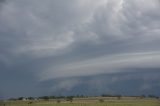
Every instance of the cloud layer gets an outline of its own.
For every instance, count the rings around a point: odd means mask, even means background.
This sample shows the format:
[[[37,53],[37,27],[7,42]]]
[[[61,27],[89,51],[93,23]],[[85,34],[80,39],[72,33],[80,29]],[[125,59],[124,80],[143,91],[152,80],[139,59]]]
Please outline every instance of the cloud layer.
[[[148,1],[140,0],[104,0],[98,1],[94,0],[70,0],[66,1],[62,0],[20,0],[0,0],[0,57],[1,81],[5,87],[0,88],[0,90],[12,85],[3,83],[8,79],[13,81],[6,82],[9,83],[21,80],[27,83],[27,87],[32,84],[29,82],[34,82],[35,89],[39,82],[47,81],[52,79],[56,79],[80,76],[90,76],[102,74],[107,74],[125,72],[132,72],[132,69],[139,68],[143,69],[150,68],[148,69],[160,68],[160,50],[159,46],[160,36],[160,14],[157,12],[160,11],[160,4],[159,0],[152,0]],[[70,82],[79,83],[75,81],[68,81]],[[20,82],[16,85],[21,86]],[[31,80],[27,80],[29,76]],[[43,89],[39,90],[43,92]]]

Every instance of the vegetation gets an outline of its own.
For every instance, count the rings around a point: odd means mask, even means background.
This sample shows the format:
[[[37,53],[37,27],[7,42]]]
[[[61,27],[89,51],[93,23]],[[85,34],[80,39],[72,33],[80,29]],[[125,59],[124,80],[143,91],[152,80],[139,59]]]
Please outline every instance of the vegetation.
[[[135,96],[131,96],[113,95],[106,95],[102,94],[104,95],[98,97],[98,96],[93,97],[81,96],[78,95],[74,96],[50,96],[34,97],[26,97],[12,98],[3,102],[4,101],[0,101],[0,106],[160,106],[160,99],[159,97],[154,95],[150,95],[146,96],[147,95]]]
[[[57,103],[60,103],[61,101],[62,100],[57,100]]]
[[[75,96],[67,96],[66,99],[66,101],[68,101],[72,102],[73,101],[73,97]]]
[[[76,98],[72,96],[63,97],[57,97],[59,98],[55,97],[54,99],[49,99],[45,100],[41,99],[37,100],[13,100],[15,101],[10,100],[3,102],[0,106],[160,106],[160,99],[146,97],[142,99],[143,98],[137,97],[127,97],[121,96],[121,99],[117,99],[117,97],[87,97],[79,98],[81,97]]]
[[[102,103],[105,101],[103,99],[99,99],[99,102]]]

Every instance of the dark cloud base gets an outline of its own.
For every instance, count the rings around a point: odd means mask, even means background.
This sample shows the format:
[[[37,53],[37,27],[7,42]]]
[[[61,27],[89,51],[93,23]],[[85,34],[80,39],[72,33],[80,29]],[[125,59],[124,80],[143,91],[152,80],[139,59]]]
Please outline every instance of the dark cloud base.
[[[160,92],[159,91],[160,87],[159,83],[160,81],[160,77],[159,79],[160,74],[159,69],[153,68],[148,68],[146,69],[126,69],[127,71],[125,72],[116,73],[110,74],[103,74],[91,76],[75,77],[53,79],[40,82],[35,79],[32,75],[25,73],[21,73],[19,72],[15,73],[15,71],[12,73],[8,73],[10,80],[5,80],[1,77],[0,84],[1,82],[0,91],[0,97],[3,98],[17,97],[24,96],[34,96],[55,95],[59,96],[66,95],[78,95],[76,94],[83,95],[89,95],[94,96],[92,95],[111,94],[134,95],[140,95],[144,94],[147,95],[151,94],[155,95],[160,96]],[[130,70],[130,72],[128,72],[128,70]]]
[[[147,95],[152,94],[160,96],[159,90],[160,88],[159,81],[160,83],[160,78],[157,77],[160,75],[159,69],[143,69],[149,71],[142,71],[142,69],[132,69],[132,72],[127,72],[111,74],[106,74],[93,76],[81,77],[76,77],[60,79],[46,81],[41,83],[41,87],[45,88],[48,93],[46,94],[55,95],[77,95],[77,94],[81,95],[81,94],[85,95],[89,95],[93,96],[94,95],[109,94],[113,94],[132,95],[134,96],[139,95],[143,95],[143,94]],[[76,85],[74,82],[73,86],[69,83],[63,84],[66,86],[58,86],[65,81],[68,80],[72,83],[72,81],[77,81]],[[54,87],[58,89],[52,89],[50,88],[55,88]],[[68,86],[69,88],[66,87]]]

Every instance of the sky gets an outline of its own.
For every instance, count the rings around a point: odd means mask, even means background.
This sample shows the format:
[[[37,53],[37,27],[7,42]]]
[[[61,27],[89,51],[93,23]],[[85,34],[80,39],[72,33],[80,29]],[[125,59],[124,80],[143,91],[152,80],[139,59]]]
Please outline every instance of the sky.
[[[75,95],[79,94],[88,95],[114,94],[131,95],[136,95],[149,94],[160,95],[159,88],[160,90],[160,30],[160,0],[0,0],[0,98],[5,98],[25,96],[61,95]]]

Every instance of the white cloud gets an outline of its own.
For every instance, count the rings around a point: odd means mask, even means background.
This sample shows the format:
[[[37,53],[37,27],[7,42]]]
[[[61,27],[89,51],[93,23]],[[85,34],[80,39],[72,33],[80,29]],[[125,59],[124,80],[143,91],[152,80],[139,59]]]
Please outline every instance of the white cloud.
[[[146,53],[138,53],[122,54],[107,56],[109,55],[105,56],[97,57],[98,58],[82,61],[80,61],[72,63],[68,63],[60,65],[55,68],[54,67],[50,67],[45,71],[41,73],[40,78],[42,80],[46,80],[54,78],[67,77],[78,76],[82,76],[93,75],[97,74],[108,73],[123,72],[124,69],[135,68],[160,68],[160,53],[158,52],[148,53],[144,52]]]

